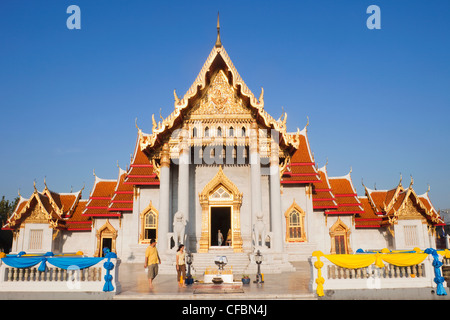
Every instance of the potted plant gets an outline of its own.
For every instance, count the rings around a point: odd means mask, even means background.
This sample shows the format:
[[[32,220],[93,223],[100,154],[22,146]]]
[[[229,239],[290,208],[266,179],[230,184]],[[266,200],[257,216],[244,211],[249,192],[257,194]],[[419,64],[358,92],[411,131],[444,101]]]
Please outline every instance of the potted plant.
[[[194,279],[193,279],[192,275],[188,275],[190,276],[186,276],[185,283],[186,285],[190,285],[194,283]]]
[[[243,276],[242,274],[242,279],[241,279],[243,284],[249,284],[250,282],[250,277],[248,275],[244,274]]]

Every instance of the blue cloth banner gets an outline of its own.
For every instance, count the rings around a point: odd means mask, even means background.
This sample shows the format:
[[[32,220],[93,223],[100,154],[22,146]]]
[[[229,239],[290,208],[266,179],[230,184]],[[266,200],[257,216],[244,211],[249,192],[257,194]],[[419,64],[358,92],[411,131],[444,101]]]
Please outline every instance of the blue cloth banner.
[[[84,269],[93,266],[105,258],[71,257],[54,257],[38,256],[36,257],[6,257],[1,260],[9,266],[16,268],[28,268],[36,265],[40,263],[38,270],[42,272],[46,271],[46,264],[47,262],[59,268],[67,270],[70,266],[75,266],[80,269]]]
[[[114,264],[109,260],[118,256],[115,253],[111,252],[106,253],[105,257],[54,257],[53,252],[48,252],[43,255],[31,256],[26,256],[26,253],[22,251],[17,255],[9,255],[1,260],[7,265],[14,268],[29,268],[39,264],[38,271],[45,272],[47,263],[49,263],[56,267],[67,270],[72,270],[76,268],[83,269],[93,266],[106,259],[108,260],[103,265],[107,272],[104,278],[105,282],[103,289],[106,292],[113,291],[114,287],[111,282],[113,278],[110,272],[114,267]]]
[[[443,282],[445,281],[444,277],[441,276],[441,272],[440,267],[441,267],[443,262],[439,261],[439,255],[438,255],[436,250],[432,248],[429,248],[424,251],[427,254],[431,254],[433,257],[433,262],[432,264],[434,268],[435,276],[434,281],[437,285],[437,289],[436,291],[437,295],[447,295],[447,294],[444,287],[443,286]]]
[[[84,269],[92,266],[98,263],[104,259],[105,258],[101,258],[73,257],[65,257],[63,258],[49,258],[48,257],[47,262],[59,268],[68,270],[67,269],[72,266],[75,266],[80,269]]]
[[[6,257],[2,259],[2,260],[5,264],[11,267],[18,268],[28,268],[33,266],[37,264],[42,261],[42,257]]]

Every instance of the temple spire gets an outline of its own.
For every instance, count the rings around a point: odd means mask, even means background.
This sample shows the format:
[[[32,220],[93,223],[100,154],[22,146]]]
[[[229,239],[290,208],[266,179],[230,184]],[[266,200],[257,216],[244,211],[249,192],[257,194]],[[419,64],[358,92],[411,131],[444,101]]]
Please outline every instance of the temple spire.
[[[219,13],[218,11],[217,22],[217,38],[216,42],[215,47],[222,47],[220,36],[220,28],[219,17]]]

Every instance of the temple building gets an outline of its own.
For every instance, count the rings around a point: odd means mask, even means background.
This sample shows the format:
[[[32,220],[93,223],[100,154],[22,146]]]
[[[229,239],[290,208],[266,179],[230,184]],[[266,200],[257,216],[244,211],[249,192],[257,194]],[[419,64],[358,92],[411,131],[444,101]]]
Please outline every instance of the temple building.
[[[49,189],[46,182],[43,192],[36,189],[28,199],[21,196],[16,209],[3,228],[14,231],[12,252],[83,252],[90,256],[101,256],[105,247],[117,253],[122,262],[143,263],[144,252],[151,239],[156,239],[162,262],[161,271],[174,272],[175,250],[181,242],[194,256],[194,269],[198,272],[208,265],[214,265],[212,258],[218,254],[227,255],[230,264],[248,271],[256,249],[264,253],[264,272],[280,272],[293,270],[292,261],[307,260],[316,249],[326,253],[354,253],[358,250],[404,250],[448,245],[437,230],[445,223],[431,203],[428,193],[417,195],[413,188],[413,180],[404,188],[401,178],[398,185],[389,190],[373,190],[365,187],[365,196],[358,196],[350,172],[338,177],[329,177],[326,165],[319,169],[308,139],[308,123],[295,132],[287,132],[287,113],[276,120],[264,110],[264,89],[257,98],[241,78],[222,44],[218,25],[216,42],[194,82],[184,96],[179,97],[175,91],[173,112],[166,118],[159,121],[152,119],[152,133],[145,133],[137,126],[137,136],[131,161],[125,170],[119,167],[116,178],[104,179],[94,175],[94,183],[90,192],[58,193]],[[219,242],[219,229],[224,237]]]

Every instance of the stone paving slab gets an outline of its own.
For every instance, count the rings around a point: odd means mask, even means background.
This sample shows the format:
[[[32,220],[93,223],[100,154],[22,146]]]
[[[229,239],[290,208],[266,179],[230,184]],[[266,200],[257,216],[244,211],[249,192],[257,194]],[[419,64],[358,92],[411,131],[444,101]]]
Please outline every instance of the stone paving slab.
[[[242,285],[242,291],[238,292],[214,292],[209,293],[205,292],[195,293],[196,284],[183,288],[178,287],[176,275],[158,275],[153,282],[154,286],[153,290],[149,290],[147,277],[142,265],[138,264],[121,264],[119,268],[121,288],[121,292],[113,297],[116,300],[164,300],[168,299],[175,300],[199,300],[203,299],[207,300],[228,299],[264,300],[269,299],[297,299],[306,300],[316,299],[316,294],[309,291],[309,283],[310,279],[308,262],[295,263],[298,271],[280,274],[269,274],[265,275],[264,284],[259,284],[251,283],[247,285]],[[236,275],[234,279],[240,281],[240,275]],[[252,281],[256,279],[256,275],[251,275]]]

